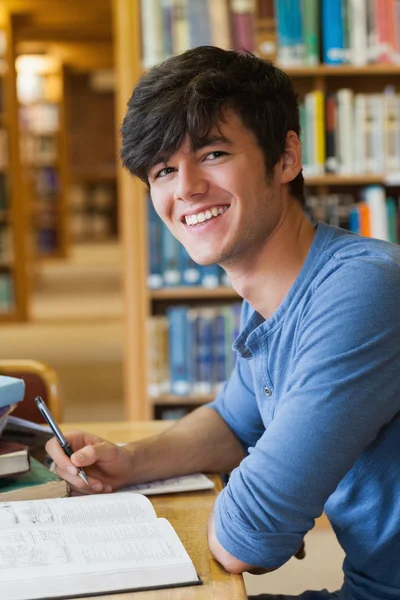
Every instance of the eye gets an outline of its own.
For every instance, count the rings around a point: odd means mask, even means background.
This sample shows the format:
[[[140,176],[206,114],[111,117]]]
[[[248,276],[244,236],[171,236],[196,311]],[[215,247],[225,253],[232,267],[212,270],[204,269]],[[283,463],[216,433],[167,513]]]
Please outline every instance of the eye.
[[[211,151],[213,152],[209,152],[206,156],[206,160],[214,160],[222,156],[227,155],[227,153],[223,151]]]
[[[171,173],[175,170],[174,169],[173,167],[165,167],[156,173],[155,178],[155,179],[162,178]]]

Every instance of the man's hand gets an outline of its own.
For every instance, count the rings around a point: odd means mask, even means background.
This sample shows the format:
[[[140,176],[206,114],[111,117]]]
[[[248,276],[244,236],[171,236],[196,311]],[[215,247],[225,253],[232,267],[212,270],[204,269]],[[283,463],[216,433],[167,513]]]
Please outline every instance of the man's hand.
[[[74,490],[83,493],[89,493],[110,492],[132,482],[134,473],[132,457],[133,453],[126,448],[117,446],[94,435],[79,431],[74,431],[64,435],[74,452],[69,459],[64,453],[57,440],[53,438],[46,443],[46,450],[56,465],[56,473],[70,484]],[[77,476],[77,467],[82,467],[88,477],[89,487]]]

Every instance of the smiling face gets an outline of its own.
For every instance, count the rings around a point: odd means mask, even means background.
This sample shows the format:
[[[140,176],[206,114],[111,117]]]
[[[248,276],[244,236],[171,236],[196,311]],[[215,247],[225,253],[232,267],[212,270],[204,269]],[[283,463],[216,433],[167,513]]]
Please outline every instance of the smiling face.
[[[212,129],[204,145],[192,152],[187,137],[179,149],[165,162],[152,166],[148,173],[151,195],[156,211],[175,236],[185,247],[192,258],[199,264],[217,263],[228,268],[239,263],[251,264],[252,259],[273,234],[284,216],[284,206],[280,192],[281,182],[276,173],[271,181],[267,178],[263,154],[253,133],[243,125],[240,119],[232,110],[224,114],[224,120]]]

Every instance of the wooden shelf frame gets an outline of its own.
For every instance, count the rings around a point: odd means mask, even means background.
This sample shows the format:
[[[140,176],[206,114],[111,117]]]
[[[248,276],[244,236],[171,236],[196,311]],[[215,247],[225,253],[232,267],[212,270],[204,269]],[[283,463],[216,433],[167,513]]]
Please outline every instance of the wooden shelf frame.
[[[210,300],[240,298],[236,292],[236,291],[228,287],[220,287],[211,289],[198,286],[178,286],[176,287],[168,287],[157,290],[149,290],[149,295],[152,300],[174,300],[178,299],[183,300],[187,299],[188,300]]]
[[[302,77],[316,77],[320,76],[327,77],[342,77],[365,76],[375,75],[384,77],[393,76],[400,76],[400,65],[382,64],[372,64],[363,66],[341,65],[333,65],[321,64],[311,67],[312,66],[287,67],[279,65],[281,69],[293,78]]]
[[[202,395],[182,395],[164,394],[157,396],[151,396],[148,400],[153,407],[158,406],[165,406],[169,405],[174,406],[180,406],[184,405],[191,406],[195,406],[209,403],[209,402],[213,401],[217,394],[218,393]]]
[[[1,223],[7,223],[11,229],[13,241],[13,264],[1,265],[1,270],[9,270],[12,274],[14,301],[14,306],[8,313],[0,312],[0,322],[24,321],[28,319],[29,277],[28,278],[29,266],[27,251],[27,238],[26,234],[28,221],[27,216],[27,207],[22,193],[19,139],[19,124],[17,104],[15,61],[14,20],[11,14],[6,14],[4,22],[0,26],[6,33],[7,44],[6,57],[7,69],[2,75],[5,96],[4,111],[1,115],[1,124],[8,132],[9,165],[5,172],[9,178],[8,195],[8,205],[7,214],[1,213]]]

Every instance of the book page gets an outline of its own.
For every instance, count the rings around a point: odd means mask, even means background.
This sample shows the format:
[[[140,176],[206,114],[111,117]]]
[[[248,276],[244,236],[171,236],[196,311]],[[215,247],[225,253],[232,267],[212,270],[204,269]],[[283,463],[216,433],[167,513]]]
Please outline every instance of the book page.
[[[84,574],[88,575],[95,573],[103,575],[110,573],[138,570],[142,574],[145,569],[153,570],[186,566],[186,571],[195,582],[197,576],[190,558],[170,523],[165,518],[148,523],[144,523],[81,527],[65,527],[45,525],[35,527],[0,529],[0,591],[2,583],[9,581],[22,581],[22,585],[32,578],[42,582],[46,579],[55,579],[57,587],[62,578]]]
[[[126,487],[121,491],[130,491],[139,492],[147,496],[157,494],[161,494],[210,489],[214,488],[214,483],[202,473],[197,473],[189,475],[161,480],[157,480],[152,482]]]
[[[149,500],[141,494],[127,493],[119,493],[117,494],[107,494],[92,496],[77,496],[69,498],[30,501],[8,502],[0,503],[0,530],[9,527],[26,527],[48,525],[85,527],[102,525],[106,523],[109,525],[156,520],[156,514]]]

